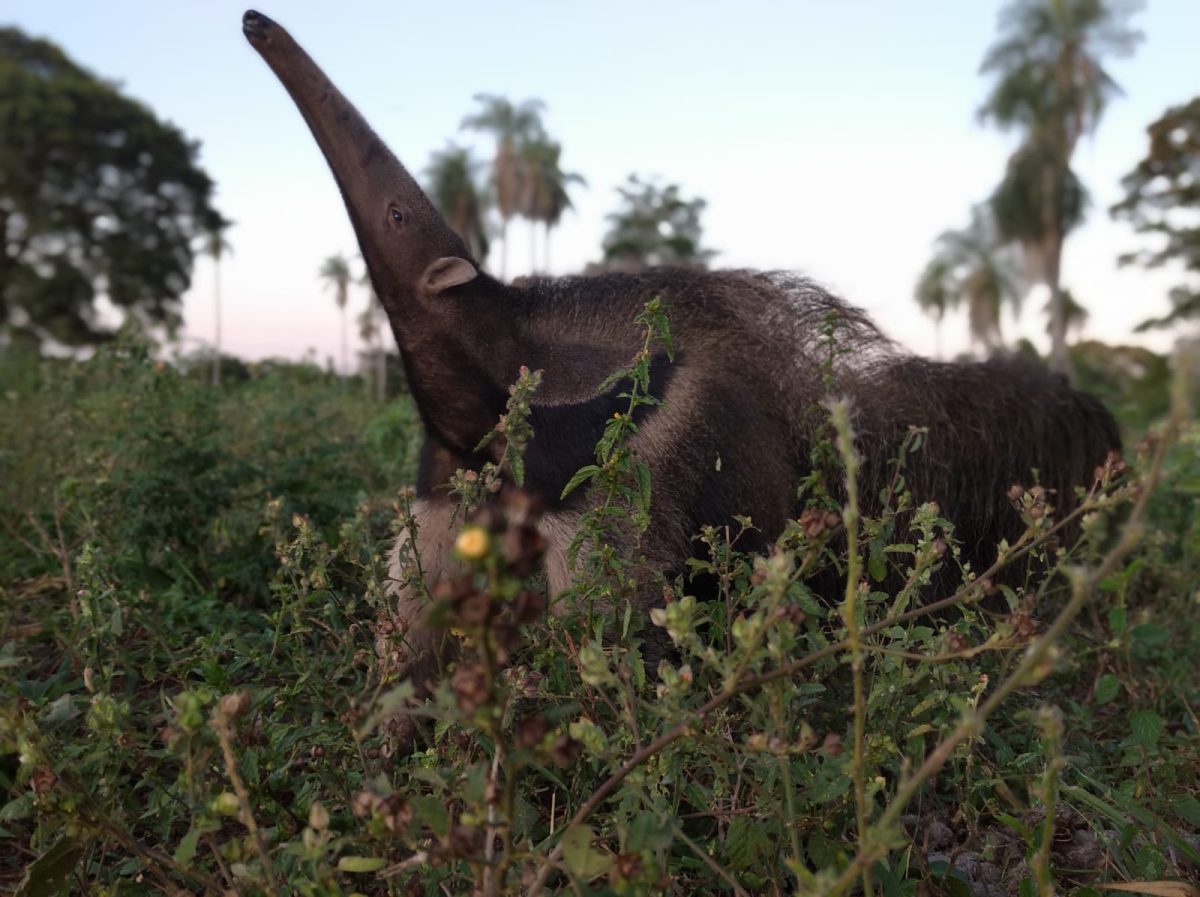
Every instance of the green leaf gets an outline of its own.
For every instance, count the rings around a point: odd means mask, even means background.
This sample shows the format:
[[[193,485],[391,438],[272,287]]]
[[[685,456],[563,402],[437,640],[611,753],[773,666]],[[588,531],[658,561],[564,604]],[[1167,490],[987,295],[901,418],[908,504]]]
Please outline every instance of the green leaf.
[[[1151,622],[1137,625],[1131,630],[1131,635],[1135,643],[1145,647],[1151,647],[1160,645],[1166,642],[1170,636],[1170,632],[1168,628],[1160,624]]]
[[[1117,635],[1123,634],[1126,628],[1127,612],[1125,607],[1121,606],[1109,608],[1108,617],[1109,626],[1113,633]]]
[[[725,855],[732,868],[740,870],[746,869],[757,863],[765,854],[770,847],[769,839],[764,835],[761,824],[747,816],[738,816],[729,824],[725,844]]]
[[[656,817],[650,814],[644,814],[636,817],[630,824],[625,844],[625,852],[636,853],[649,849],[654,851],[663,850],[670,846],[673,840],[673,836],[670,828],[662,825]]]
[[[405,680],[379,697],[372,713],[367,719],[359,731],[359,737],[363,738],[372,733],[379,723],[395,715],[406,706],[415,693],[415,687],[411,681]]]
[[[1101,676],[1096,685],[1095,692],[1095,702],[1098,704],[1104,704],[1109,702],[1115,698],[1119,694],[1121,687],[1119,679],[1113,674],[1108,673]]]
[[[1130,729],[1135,742],[1145,747],[1155,747],[1164,728],[1164,721],[1155,711],[1147,709],[1132,712],[1129,716]]]
[[[180,841],[174,855],[175,862],[182,867],[187,868],[191,863],[195,856],[201,831],[199,827],[193,825]]]
[[[24,878],[14,893],[14,897],[50,897],[60,891],[84,852],[83,846],[65,837],[50,848],[26,868]]]
[[[437,798],[429,795],[419,795],[413,797],[409,802],[416,821],[429,827],[436,835],[443,836],[449,832],[450,820],[448,811],[444,803]]]
[[[1172,807],[1176,814],[1194,827],[1200,827],[1200,799],[1190,795],[1186,795],[1173,802]]]
[[[377,857],[347,856],[341,856],[338,861],[337,868],[341,871],[351,873],[367,873],[379,871],[387,865],[387,858]]]
[[[49,704],[42,718],[43,725],[47,728],[56,728],[80,715],[80,711],[74,702],[71,694],[65,694]]]
[[[31,795],[25,794],[14,799],[0,808],[0,821],[14,821],[31,818],[33,811],[33,801]]]
[[[588,881],[606,872],[611,864],[611,858],[591,846],[594,834],[592,829],[584,824],[568,827],[562,838],[563,857],[566,867],[576,877]]]
[[[601,469],[596,465],[585,465],[576,472],[568,482],[561,493],[560,498],[564,498],[580,485],[597,474]]]

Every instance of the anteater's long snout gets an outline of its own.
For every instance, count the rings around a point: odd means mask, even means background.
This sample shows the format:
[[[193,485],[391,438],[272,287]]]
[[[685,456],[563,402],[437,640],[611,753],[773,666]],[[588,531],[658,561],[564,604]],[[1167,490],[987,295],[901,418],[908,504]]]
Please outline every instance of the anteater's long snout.
[[[254,10],[247,10],[243,17],[243,32],[251,43],[264,42],[269,39],[271,32],[277,28],[276,24],[268,17]]]

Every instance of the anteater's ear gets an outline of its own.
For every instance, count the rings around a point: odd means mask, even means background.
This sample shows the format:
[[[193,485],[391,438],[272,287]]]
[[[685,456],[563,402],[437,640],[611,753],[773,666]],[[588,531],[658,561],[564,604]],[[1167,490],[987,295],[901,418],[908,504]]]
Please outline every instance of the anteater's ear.
[[[436,295],[447,289],[469,282],[478,276],[477,269],[469,262],[459,257],[442,257],[433,262],[426,270],[422,279],[422,286],[427,295]]]

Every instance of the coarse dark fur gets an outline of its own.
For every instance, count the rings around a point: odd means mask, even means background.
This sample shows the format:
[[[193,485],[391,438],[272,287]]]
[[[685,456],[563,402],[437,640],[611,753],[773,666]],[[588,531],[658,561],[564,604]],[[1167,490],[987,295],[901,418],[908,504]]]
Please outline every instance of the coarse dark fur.
[[[626,367],[643,343],[634,318],[653,297],[664,301],[677,351],[673,364],[662,353],[653,360],[651,392],[664,402],[643,417],[633,445],[653,472],[652,520],[641,544],[652,574],[683,573],[699,528],[748,514],[758,530],[748,548],[765,548],[798,512],[797,486],[808,473],[822,418],[813,409],[829,394],[852,399],[866,510],[891,473],[889,465],[911,425],[929,428],[925,447],[910,459],[908,482],[917,501],[936,500],[957,529],[965,560],[981,571],[994,560],[998,541],[1018,535],[1022,523],[1004,495],[1011,483],[1041,481],[1061,515],[1073,508],[1075,486],[1090,485],[1095,466],[1120,442],[1113,419],[1097,400],[1020,361],[941,364],[902,353],[861,313],[800,276],[784,273],[667,269],[577,277],[526,279],[508,286],[484,274],[408,173],[285,30],[252,11],[245,16],[245,33],[289,90],[328,160],[352,219],[377,293],[387,310],[427,437],[419,483],[420,549],[425,570],[435,577],[451,563],[444,486],[455,469],[477,467],[487,458],[474,449],[497,422],[521,365],[544,372],[532,409],[534,436],[526,456],[527,486],[547,502],[548,572],[552,591],[570,582],[564,551],[576,529],[582,492],[560,501],[561,490],[574,471],[590,462],[605,421],[620,405],[616,386],[601,396],[596,389],[613,371]],[[425,609],[412,592],[397,595],[414,655],[429,657],[433,643],[421,620]],[[831,314],[837,318],[839,349],[831,363],[821,333]],[[651,605],[662,592],[647,575],[642,605]]]

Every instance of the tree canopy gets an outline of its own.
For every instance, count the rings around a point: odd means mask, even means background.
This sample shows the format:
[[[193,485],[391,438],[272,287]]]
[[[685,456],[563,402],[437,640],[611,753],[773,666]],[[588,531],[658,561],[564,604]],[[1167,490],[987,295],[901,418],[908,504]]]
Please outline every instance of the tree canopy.
[[[989,354],[1001,345],[1001,312],[1006,303],[1019,309],[1022,297],[1022,288],[1017,251],[1001,237],[991,210],[986,204],[972,208],[970,222],[965,229],[944,231],[937,239],[934,256],[923,271],[916,288],[915,297],[919,306],[940,322],[948,310],[966,305],[971,339],[980,343]]]
[[[450,225],[465,241],[476,261],[485,262],[490,245],[485,221],[490,199],[486,191],[480,184],[476,172],[479,165],[472,157],[469,149],[450,143],[446,148],[434,154],[425,172],[427,181],[426,188],[435,205]]]
[[[180,322],[179,300],[189,285],[197,240],[219,228],[223,220],[212,204],[213,183],[197,163],[198,147],[175,126],[158,119],[148,107],[71,61],[54,43],[29,37],[14,28],[0,28],[0,327],[0,340],[22,336],[42,344],[47,338],[72,347],[92,343],[106,336],[95,310],[99,295],[150,323],[174,327]]]
[[[1139,326],[1140,330],[1170,326],[1182,320],[1200,317],[1200,157],[1200,96],[1183,105],[1172,108],[1148,127],[1149,147],[1147,155],[1122,182],[1126,197],[1112,209],[1113,215],[1128,219],[1138,233],[1158,235],[1161,239],[1156,247],[1122,256],[1122,264],[1139,263],[1148,267],[1157,267],[1170,263],[1181,263],[1190,280],[1169,291],[1172,309],[1164,316],[1147,320]]]
[[[1106,58],[1130,55],[1142,37],[1128,22],[1137,5],[1116,0],[1011,0],[1000,12],[998,37],[985,56],[981,71],[996,79],[979,112],[982,119],[1022,134],[1022,141],[1010,161],[1004,178],[991,199],[997,222],[1004,236],[1022,246],[1026,273],[1046,284],[1050,292],[1051,369],[1063,373],[1070,371],[1066,343],[1068,310],[1060,281],[1064,243],[1069,232],[1083,220],[1087,192],[1069,164],[1081,137],[1094,131],[1108,103],[1120,93],[1120,87],[1103,66]]]
[[[700,216],[707,203],[702,198],[685,199],[678,184],[664,186],[630,175],[626,184],[616,189],[622,201],[617,211],[609,215],[610,227],[603,240],[603,267],[633,269],[656,265],[672,265],[704,267],[715,252],[701,247],[702,231]]]

